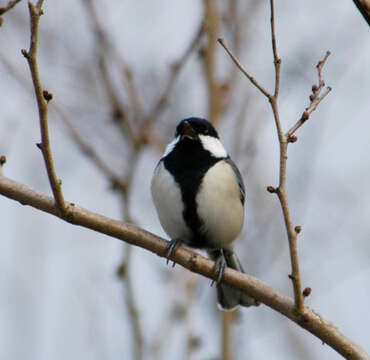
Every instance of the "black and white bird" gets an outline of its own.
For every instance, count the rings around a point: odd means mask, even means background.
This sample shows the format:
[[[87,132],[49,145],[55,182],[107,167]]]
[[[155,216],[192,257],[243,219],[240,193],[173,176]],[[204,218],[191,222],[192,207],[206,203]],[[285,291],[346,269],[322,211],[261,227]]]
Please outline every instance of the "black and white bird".
[[[167,147],[154,172],[151,186],[152,196],[162,227],[171,239],[168,248],[168,257],[172,254],[180,244],[200,249],[205,249],[219,271],[219,276],[217,284],[217,295],[220,306],[225,310],[232,309],[239,305],[246,306],[257,305],[255,299],[227,285],[220,283],[226,266],[239,271],[244,271],[234,251],[234,242],[241,231],[244,220],[245,189],[240,172],[228,155],[220,140],[217,132],[210,122],[204,119],[192,117],[181,121],[177,126],[174,139]]]

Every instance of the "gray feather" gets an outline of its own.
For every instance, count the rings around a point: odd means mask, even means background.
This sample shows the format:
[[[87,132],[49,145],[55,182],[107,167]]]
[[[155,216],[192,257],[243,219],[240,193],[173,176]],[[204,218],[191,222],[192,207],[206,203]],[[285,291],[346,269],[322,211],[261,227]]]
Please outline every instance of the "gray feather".
[[[225,159],[225,162],[229,164],[233,171],[237,180],[239,186],[240,194],[240,198],[242,202],[243,206],[245,202],[245,188],[241,174],[239,170],[236,165],[230,157],[229,157]]]

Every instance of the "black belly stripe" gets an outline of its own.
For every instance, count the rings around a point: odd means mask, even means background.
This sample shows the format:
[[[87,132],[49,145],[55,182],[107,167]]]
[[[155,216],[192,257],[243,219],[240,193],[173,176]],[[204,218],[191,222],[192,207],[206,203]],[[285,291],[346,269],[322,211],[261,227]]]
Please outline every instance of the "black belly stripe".
[[[176,145],[173,151],[163,159],[165,168],[174,176],[175,181],[179,184],[181,191],[184,204],[183,216],[186,224],[191,229],[192,235],[192,239],[181,239],[189,246],[200,248],[206,248],[210,247],[210,242],[207,238],[207,234],[201,231],[203,223],[197,212],[196,199],[196,195],[201,184],[203,178],[208,169],[223,158],[214,158],[208,151],[204,150],[200,143],[189,139],[185,139]]]

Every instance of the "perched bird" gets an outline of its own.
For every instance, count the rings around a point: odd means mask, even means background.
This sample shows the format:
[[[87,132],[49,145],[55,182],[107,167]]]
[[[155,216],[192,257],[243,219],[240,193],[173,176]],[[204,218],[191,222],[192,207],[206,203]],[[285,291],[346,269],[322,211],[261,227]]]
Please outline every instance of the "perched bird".
[[[232,309],[239,305],[246,306],[257,305],[255,299],[227,285],[220,283],[226,266],[239,271],[244,271],[233,249],[235,240],[241,231],[244,219],[244,213],[245,191],[240,172],[228,155],[220,140],[217,132],[210,122],[204,119],[192,117],[181,121],[177,126],[174,139],[167,147],[154,172],[151,186],[152,196],[162,227],[171,239],[168,246],[168,257],[172,254],[180,244],[200,249],[205,249],[211,259],[215,261],[215,268],[219,270],[217,285],[217,293],[218,301],[222,309]]]

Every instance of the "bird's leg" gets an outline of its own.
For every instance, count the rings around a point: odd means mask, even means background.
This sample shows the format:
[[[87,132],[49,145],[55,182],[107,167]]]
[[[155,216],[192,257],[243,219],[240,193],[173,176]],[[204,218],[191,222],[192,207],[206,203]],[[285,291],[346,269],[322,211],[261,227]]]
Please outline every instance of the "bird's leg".
[[[171,257],[174,253],[178,247],[183,242],[179,239],[171,239],[173,240],[169,241],[167,247],[166,245],[167,255],[166,253],[167,261],[167,266],[170,260],[169,257]],[[173,262],[173,267],[175,266],[175,262]]]
[[[218,271],[218,274],[216,282],[218,284],[221,282],[224,275],[225,270],[227,265],[223,249],[220,249],[220,254],[215,261],[215,263],[213,267],[214,272]],[[215,280],[213,280],[211,284],[212,287],[215,281]]]

